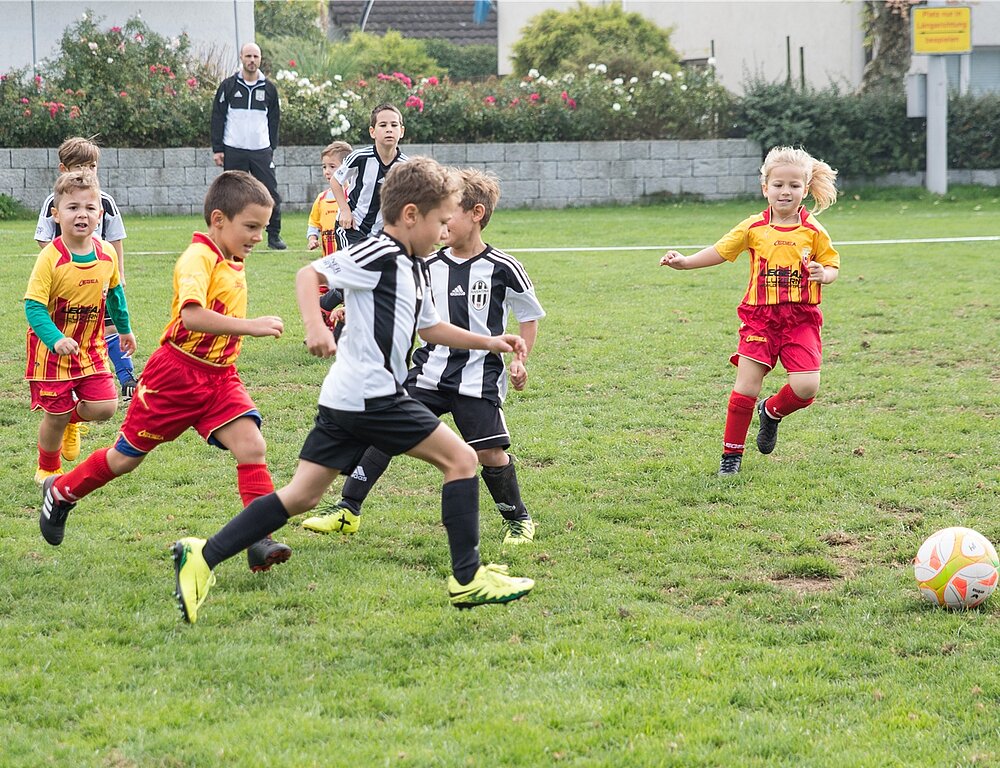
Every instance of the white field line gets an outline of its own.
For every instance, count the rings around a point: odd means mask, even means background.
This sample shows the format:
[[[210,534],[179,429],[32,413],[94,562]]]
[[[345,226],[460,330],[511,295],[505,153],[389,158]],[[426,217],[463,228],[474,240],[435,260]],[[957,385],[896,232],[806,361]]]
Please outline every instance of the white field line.
[[[666,246],[662,245],[638,246],[612,246],[594,247],[590,246],[570,247],[508,248],[502,249],[511,254],[522,253],[598,252],[656,251],[700,249],[707,245],[680,245]],[[844,241],[834,240],[834,247],[870,245],[951,243],[1000,241],[1000,235],[984,236],[871,240]],[[129,255],[137,256],[148,255],[165,255],[176,254],[178,251],[128,251]],[[297,252],[296,248],[290,248],[290,252]]]

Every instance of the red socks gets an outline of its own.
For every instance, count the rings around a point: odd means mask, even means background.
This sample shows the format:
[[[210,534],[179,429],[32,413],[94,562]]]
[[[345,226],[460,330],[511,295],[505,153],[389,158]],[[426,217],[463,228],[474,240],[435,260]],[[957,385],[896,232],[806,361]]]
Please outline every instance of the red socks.
[[[266,464],[237,464],[237,478],[238,490],[244,507],[248,506],[253,501],[274,491],[274,485]]]
[[[39,469],[49,472],[55,472],[61,470],[61,448],[53,452],[46,451],[38,444],[38,465]]]
[[[756,403],[755,398],[732,391],[729,399],[725,429],[723,449],[724,453],[744,453],[746,438],[753,415]]]
[[[796,396],[790,385],[785,384],[776,394],[765,401],[765,407],[769,414],[774,418],[781,419],[797,411],[807,407],[814,402],[814,398],[804,400]]]
[[[59,477],[56,482],[57,486],[64,497],[76,501],[109,483],[117,477],[111,470],[106,459],[110,446],[95,451],[76,467],[68,473]]]

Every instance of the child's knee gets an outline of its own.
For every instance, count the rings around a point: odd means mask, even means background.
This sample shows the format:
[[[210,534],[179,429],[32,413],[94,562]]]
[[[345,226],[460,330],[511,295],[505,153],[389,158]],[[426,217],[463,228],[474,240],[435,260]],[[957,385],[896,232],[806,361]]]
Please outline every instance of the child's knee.
[[[454,461],[455,470],[470,477],[475,477],[478,469],[479,458],[475,450],[463,442],[460,450],[455,450]]]
[[[820,388],[820,382],[818,376],[814,379],[809,378],[802,380],[789,381],[789,384],[794,394],[799,398],[803,400],[813,400],[817,395]]]
[[[88,421],[101,422],[113,417],[117,409],[117,401],[103,401],[99,402],[84,402],[85,408],[78,408],[78,412]]]

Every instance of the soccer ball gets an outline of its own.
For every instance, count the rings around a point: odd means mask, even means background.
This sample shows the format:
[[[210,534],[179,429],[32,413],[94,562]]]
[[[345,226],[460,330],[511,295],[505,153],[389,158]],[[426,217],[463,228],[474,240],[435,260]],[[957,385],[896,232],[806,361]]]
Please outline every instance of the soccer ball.
[[[922,596],[936,605],[952,609],[967,609],[978,605],[987,599],[997,587],[1000,564],[996,550],[989,540],[974,530],[962,527],[950,527],[936,532],[925,540],[914,559],[914,574]]]

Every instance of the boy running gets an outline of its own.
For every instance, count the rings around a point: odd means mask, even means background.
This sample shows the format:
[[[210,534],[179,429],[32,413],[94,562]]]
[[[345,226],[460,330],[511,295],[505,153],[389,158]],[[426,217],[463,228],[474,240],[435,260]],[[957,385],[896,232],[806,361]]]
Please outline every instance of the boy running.
[[[104,333],[106,350],[121,388],[123,402],[127,403],[133,395],[137,383],[131,355],[121,349],[119,331],[109,317],[104,317]],[[98,238],[111,244],[117,254],[120,283],[124,290],[125,282],[123,240],[127,236],[120,211],[113,197],[102,189],[101,200],[103,211],[96,234]],[[70,137],[61,144],[58,151],[60,173],[83,170],[97,171],[100,149],[93,140],[80,137]],[[36,227],[35,240],[42,249],[62,233],[60,226],[53,216],[54,198],[50,194],[42,204]],[[86,428],[70,423],[66,442],[69,446],[67,460],[75,460],[79,455],[80,433]]]
[[[535,585],[531,579],[510,577],[505,566],[479,564],[479,515],[476,453],[425,407],[402,390],[415,331],[426,342],[467,349],[484,349],[500,354],[513,352],[522,360],[526,350],[523,339],[514,335],[483,336],[441,321],[435,309],[421,260],[434,249],[456,207],[457,182],[448,171],[430,158],[417,158],[396,167],[387,175],[381,197],[386,230],[379,236],[304,266],[296,276],[296,292],[310,354],[323,358],[338,355],[322,386],[314,427],[305,440],[293,479],[283,489],[257,499],[209,539],[183,538],[174,547],[176,595],[184,619],[193,624],[215,578],[212,569],[254,541],[284,526],[290,517],[315,508],[338,473],[351,473],[370,444],[390,455],[406,453],[435,465],[444,475],[441,508],[451,554],[452,575],[447,582],[451,602],[457,609],[511,601],[525,596]],[[348,322],[339,347],[324,324],[314,295],[322,282],[344,291]]]
[[[483,242],[482,235],[501,195],[497,178],[472,168],[458,171],[461,183],[460,205],[448,224],[446,245],[427,260],[434,302],[444,319],[458,327],[487,335],[503,334],[511,311],[519,323],[519,332],[529,354],[537,336],[538,320],[545,315],[523,266],[513,257]],[[511,442],[502,406],[508,389],[503,357],[478,350],[470,351],[429,343],[416,350],[405,385],[408,393],[438,416],[450,412],[464,440],[477,452],[483,479],[503,519],[502,544],[531,543],[536,527],[522,500],[513,459],[506,451]],[[369,448],[351,475],[344,482],[340,504],[304,521],[302,527],[318,532],[352,534],[359,529],[362,504],[392,458],[376,448]],[[524,389],[527,379],[525,360],[515,359],[510,365],[510,378],[516,390]]]
[[[92,170],[64,172],[56,181],[51,216],[63,233],[42,249],[37,258],[23,299],[28,326],[26,379],[30,382],[31,409],[44,411],[38,434],[38,465],[34,480],[40,485],[61,473],[60,452],[68,461],[79,457],[79,426],[84,422],[109,420],[117,408],[117,396],[108,366],[103,329],[105,310],[121,331],[121,346],[128,355],[135,351],[136,342],[129,325],[128,311],[119,276],[117,254],[111,245],[94,237],[102,216],[102,198],[96,174]]]
[[[179,258],[174,269],[171,316],[157,350],[150,356],[115,444],[94,452],[70,473],[44,481],[40,528],[45,541],[56,546],[63,540],[67,515],[82,498],[140,465],[153,448],[177,438],[192,427],[209,443],[232,453],[237,463],[237,486],[244,505],[274,489],[265,461],[265,442],[260,432],[261,416],[242,383],[235,365],[244,336],[280,338],[284,322],[274,315],[247,319],[247,279],[244,260],[261,240],[271,214],[272,199],[266,187],[244,171],[227,171],[215,178],[206,195],[204,213],[208,234],[194,233],[192,243]],[[263,536],[244,545],[251,570],[261,571],[290,558],[291,548]]]

